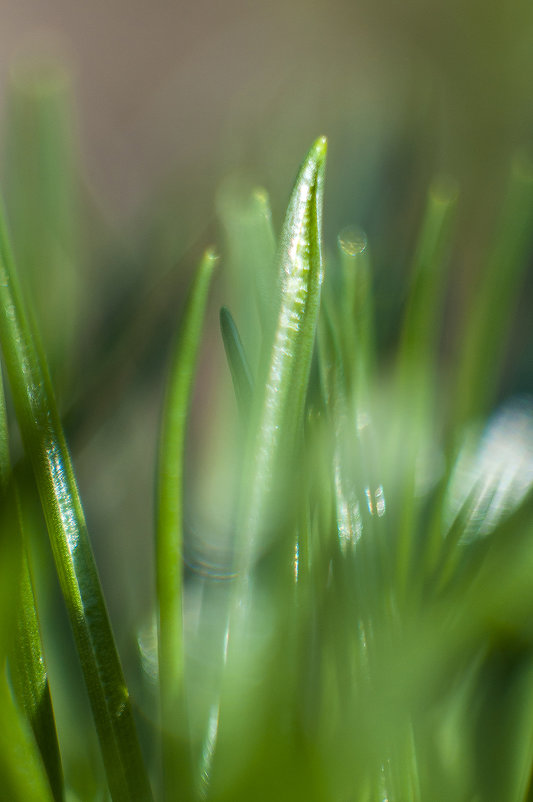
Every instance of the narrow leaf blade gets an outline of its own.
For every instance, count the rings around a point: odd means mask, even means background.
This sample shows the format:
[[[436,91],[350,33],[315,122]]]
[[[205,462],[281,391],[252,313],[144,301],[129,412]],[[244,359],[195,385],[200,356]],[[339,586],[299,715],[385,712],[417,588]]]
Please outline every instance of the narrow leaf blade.
[[[523,274],[528,265],[527,255],[532,243],[533,197],[533,162],[522,155],[513,164],[507,193],[502,210],[500,222],[494,238],[473,308],[466,321],[459,346],[460,350],[451,420],[452,429],[458,434],[463,425],[488,411],[497,385],[507,342],[508,325]]]
[[[156,562],[159,615],[159,669],[161,710],[163,733],[163,768],[166,799],[175,800],[180,790],[186,795],[190,792],[190,767],[180,739],[184,725],[184,667],[182,605],[183,488],[183,468],[187,417],[191,399],[210,283],[217,258],[213,251],[207,251],[200,265],[188,298],[171,365],[161,429],[158,480]]]
[[[302,165],[290,200],[281,240],[279,265],[281,296],[271,350],[263,373],[265,390],[257,400],[255,423],[252,427],[249,452],[250,468],[246,473],[250,480],[246,487],[239,530],[243,541],[243,558],[246,562],[268,520],[271,527],[275,508],[271,504],[273,497],[282,492],[283,474],[287,470],[296,447],[303,420],[303,411],[312,358],[323,273],[321,246],[321,225],[323,186],[327,145],[326,138],[320,138],[314,143]]]
[[[32,464],[47,525],[57,571],[82,667],[100,743],[110,789],[114,802],[130,800],[150,800],[152,796],[139,745],[130,701],[101,589],[76,482],[45,360],[37,345],[22,298],[4,224],[0,218],[0,338],[15,408],[25,447]]]
[[[231,374],[236,398],[241,416],[245,422],[248,418],[252,400],[253,382],[248,362],[236,324],[230,312],[225,306],[220,309],[220,323],[222,336],[227,359]]]
[[[41,754],[55,801],[60,802],[63,798],[63,775],[47,672],[42,646],[40,629],[27,553],[27,542],[24,536],[18,496],[16,484],[11,468],[8,441],[8,427],[2,376],[0,370],[0,489],[7,504],[18,508],[16,518],[13,522],[13,533],[21,539],[22,557],[14,641],[10,656],[11,678],[15,696],[20,708],[25,712]],[[11,490],[12,497],[7,496]]]

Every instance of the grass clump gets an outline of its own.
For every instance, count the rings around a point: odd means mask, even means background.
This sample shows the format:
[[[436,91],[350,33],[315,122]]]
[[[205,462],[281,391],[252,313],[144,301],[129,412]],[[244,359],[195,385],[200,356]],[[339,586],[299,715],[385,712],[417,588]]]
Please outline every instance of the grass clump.
[[[533,416],[528,399],[513,400],[492,415],[509,322],[531,246],[533,183],[530,167],[515,164],[483,278],[462,328],[458,355],[444,366],[439,351],[458,191],[450,181],[431,185],[414,257],[397,349],[385,356],[378,346],[371,245],[363,233],[350,227],[339,234],[337,253],[324,250],[321,224],[327,141],[322,137],[310,148],[296,179],[277,248],[266,192],[257,190],[243,200],[222,192],[218,206],[227,242],[221,262],[232,266],[234,291],[220,315],[221,334],[235,392],[237,421],[217,471],[232,475],[227,548],[220,548],[218,531],[199,533],[189,523],[186,436],[203,336],[209,321],[208,293],[217,257],[207,250],[191,285],[171,358],[160,433],[154,548],[156,644],[149,661],[126,655],[126,673],[136,677],[137,720],[107,613],[63,427],[37,326],[23,294],[5,226],[0,235],[0,339],[11,401],[1,417],[0,650],[2,656],[0,754],[3,799],[16,800],[272,800],[329,802],[524,801],[532,799],[531,774],[533,755],[533,507]],[[87,781],[73,773],[87,724],[68,730],[69,691],[56,693],[45,668],[54,647],[50,626],[37,612],[46,609],[45,585],[34,576],[40,528],[26,513],[31,483],[36,486],[94,720],[106,779],[86,758]],[[8,427],[19,428],[24,452],[10,468]]]

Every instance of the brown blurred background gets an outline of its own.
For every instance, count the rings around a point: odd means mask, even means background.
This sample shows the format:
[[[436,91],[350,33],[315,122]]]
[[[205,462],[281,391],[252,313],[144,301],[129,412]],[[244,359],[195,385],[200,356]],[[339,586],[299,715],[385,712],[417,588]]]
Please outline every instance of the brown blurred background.
[[[135,211],[153,190],[177,175],[184,190],[194,186],[209,209],[208,188],[228,166],[252,166],[269,188],[286,190],[303,150],[314,136],[325,131],[332,139],[330,165],[335,197],[342,196],[351,179],[370,171],[369,162],[379,160],[407,136],[428,161],[427,169],[446,169],[465,174],[496,169],[511,147],[528,140],[531,129],[530,91],[533,60],[531,3],[521,0],[504,2],[472,0],[420,2],[322,0],[258,3],[235,0],[223,3],[201,0],[194,3],[140,0],[84,3],[61,0],[3,0],[0,34],[0,97],[4,97],[11,65],[21,54],[55,46],[73,67],[80,133],[91,180],[115,214]]]

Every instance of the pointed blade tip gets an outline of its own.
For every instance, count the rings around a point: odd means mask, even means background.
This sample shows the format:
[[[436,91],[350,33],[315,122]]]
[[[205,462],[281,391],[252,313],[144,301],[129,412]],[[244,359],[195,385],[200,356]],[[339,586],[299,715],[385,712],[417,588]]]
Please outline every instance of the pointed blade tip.
[[[326,156],[327,152],[328,141],[326,136],[320,136],[315,142],[312,148],[313,154],[317,160],[324,160]]]

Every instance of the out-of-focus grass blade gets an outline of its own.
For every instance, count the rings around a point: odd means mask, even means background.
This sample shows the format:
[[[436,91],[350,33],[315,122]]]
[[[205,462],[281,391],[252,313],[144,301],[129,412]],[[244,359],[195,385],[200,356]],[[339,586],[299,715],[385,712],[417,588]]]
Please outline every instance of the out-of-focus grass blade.
[[[399,515],[397,546],[397,576],[400,587],[404,588],[407,582],[415,544],[415,522],[417,511],[417,486],[420,482],[423,449],[432,438],[431,428],[434,423],[434,376],[435,352],[444,305],[444,286],[446,258],[449,248],[459,189],[451,179],[442,178],[434,182],[429,191],[425,213],[415,253],[396,373],[397,407],[399,411],[396,436],[398,464],[402,463],[402,474],[395,489]]]
[[[275,270],[276,266],[276,239],[272,224],[272,217],[268,193],[260,187],[252,192],[251,207],[253,211],[254,229],[250,236],[250,242],[255,242],[254,253],[254,274],[256,285],[256,294],[260,319],[265,337],[270,333],[272,322],[272,313],[275,308],[277,298],[275,294],[277,290]]]
[[[474,430],[467,432],[463,446],[448,474],[445,491],[438,509],[439,519],[432,534],[435,539],[424,573],[431,575],[437,561],[440,561],[441,582],[447,581],[457,568],[465,563],[465,550],[484,540],[490,540],[497,527],[516,511],[528,496],[533,486],[533,407],[524,399],[507,404],[491,419],[482,434]]]
[[[191,289],[178,335],[169,376],[160,437],[157,501],[157,534],[156,553],[157,591],[159,610],[159,672],[163,737],[163,767],[166,800],[176,800],[183,792],[183,799],[190,797],[191,770],[183,740],[187,735],[184,725],[184,669],[182,599],[183,493],[183,467],[187,416],[190,404],[210,282],[217,259],[213,251],[207,251],[200,265]]]
[[[114,802],[129,800],[149,800],[152,796],[138,741],[129,697],[103,597],[72,466],[55,401],[46,364],[38,348],[23,302],[4,226],[3,219],[0,223],[0,337],[15,408],[24,444],[32,464],[48,529],[58,575],[78,650],[101,747],[109,785]]]
[[[275,315],[278,289],[276,282],[276,242],[272,224],[270,205],[268,195],[264,189],[257,189],[250,193],[235,181],[229,180],[220,191],[217,201],[218,211],[223,224],[227,248],[227,262],[233,297],[240,329],[252,360],[258,355],[260,342],[258,321],[261,325],[263,336],[269,338],[272,332],[273,319]]]
[[[429,191],[425,213],[415,253],[410,282],[410,287],[403,327],[398,369],[404,374],[415,370],[423,374],[428,368],[434,354],[443,307],[446,258],[449,248],[458,196],[458,186],[449,178],[442,178],[433,182]]]
[[[232,378],[237,403],[242,419],[247,421],[250,411],[253,388],[253,381],[243,345],[236,325],[230,312],[225,306],[220,309],[220,326],[226,355]]]
[[[346,434],[346,423],[347,407],[341,363],[342,365],[341,353],[327,308],[322,308],[319,329],[318,327],[319,362],[323,397],[333,431],[332,435],[334,442],[333,450],[332,481],[335,501],[338,545],[342,553],[355,546],[361,532],[361,518],[359,513],[355,487],[346,488],[342,457],[343,438]]]
[[[3,668],[0,674],[0,758],[1,798],[10,802],[56,802],[58,798],[53,796],[30,729],[14,702]]]
[[[67,67],[57,59],[26,54],[13,62],[7,101],[5,162],[6,192],[10,206],[10,220],[15,257],[28,288],[39,326],[54,383],[62,390],[71,364],[73,343],[79,318],[80,283],[78,238],[76,214],[75,130],[71,78]]]
[[[58,802],[63,799],[63,776],[47,673],[42,647],[40,630],[25,543],[23,537],[21,516],[17,515],[18,521],[13,520],[14,529],[11,535],[22,539],[22,553],[19,591],[16,612],[14,643],[10,651],[11,680],[19,706],[24,711],[31,726],[44,763],[54,798]],[[0,372],[0,491],[6,501],[8,492],[16,493],[15,481],[11,471],[8,442],[8,429],[2,378]]]
[[[524,802],[533,756],[533,664],[525,649],[521,655],[517,644],[506,649],[496,649],[487,659],[484,672],[478,681],[477,704],[481,711],[477,718],[475,735],[478,746],[476,756],[480,798],[493,802],[505,799],[515,802]],[[502,740],[501,733],[506,733],[506,737]],[[493,758],[498,753],[498,760]]]
[[[445,533],[453,520],[466,506],[470,506],[470,511],[464,523],[462,538],[464,544],[488,537],[501,521],[518,509],[533,487],[533,405],[524,399],[506,403],[490,420],[481,435],[474,431],[467,437],[452,469],[447,489],[443,518]]]
[[[469,313],[459,345],[460,352],[451,417],[452,430],[458,432],[466,422],[488,411],[492,402],[505,350],[510,317],[522,275],[527,265],[527,252],[531,245],[533,234],[533,162],[523,154],[516,158],[512,166],[510,181],[499,224],[488,258],[479,290]]]
[[[362,399],[368,395],[368,385],[375,358],[373,307],[370,264],[367,238],[363,231],[351,226],[340,232],[338,242],[342,278],[341,313],[340,318],[345,371],[351,393]]]
[[[255,388],[243,474],[242,493],[238,512],[235,566],[238,573],[229,614],[220,705],[217,710],[211,792],[215,798],[225,786],[221,798],[265,798],[273,793],[266,777],[265,790],[248,788],[252,776],[238,767],[249,764],[258,749],[279,768],[281,756],[287,757],[285,736],[274,735],[272,715],[292,716],[291,712],[282,713],[279,706],[293,687],[293,668],[287,657],[293,646],[286,636],[294,610],[286,606],[294,599],[295,529],[301,509],[300,489],[288,499],[286,495],[304,425],[304,408],[313,350],[323,272],[321,248],[321,217],[326,148],[325,137],[314,143],[300,169],[289,204],[280,246],[280,298],[270,346],[266,351]],[[293,771],[282,761],[284,775],[290,783]],[[256,569],[260,556],[267,556],[265,570]],[[239,786],[231,791],[225,785],[238,779]],[[271,669],[281,673],[283,680],[278,676],[272,685]],[[240,738],[239,750],[235,750],[235,736]],[[274,655],[278,657],[278,667],[274,669]]]
[[[266,527],[274,527],[272,496],[283,492],[284,475],[294,454],[303,420],[303,409],[311,364],[323,272],[321,249],[321,224],[323,185],[327,144],[325,138],[320,138],[313,145],[302,165],[290,200],[281,240],[280,261],[281,297],[273,342],[264,373],[264,393],[257,394],[256,423],[251,432],[250,466],[239,527],[244,542],[240,544],[250,557]]]

